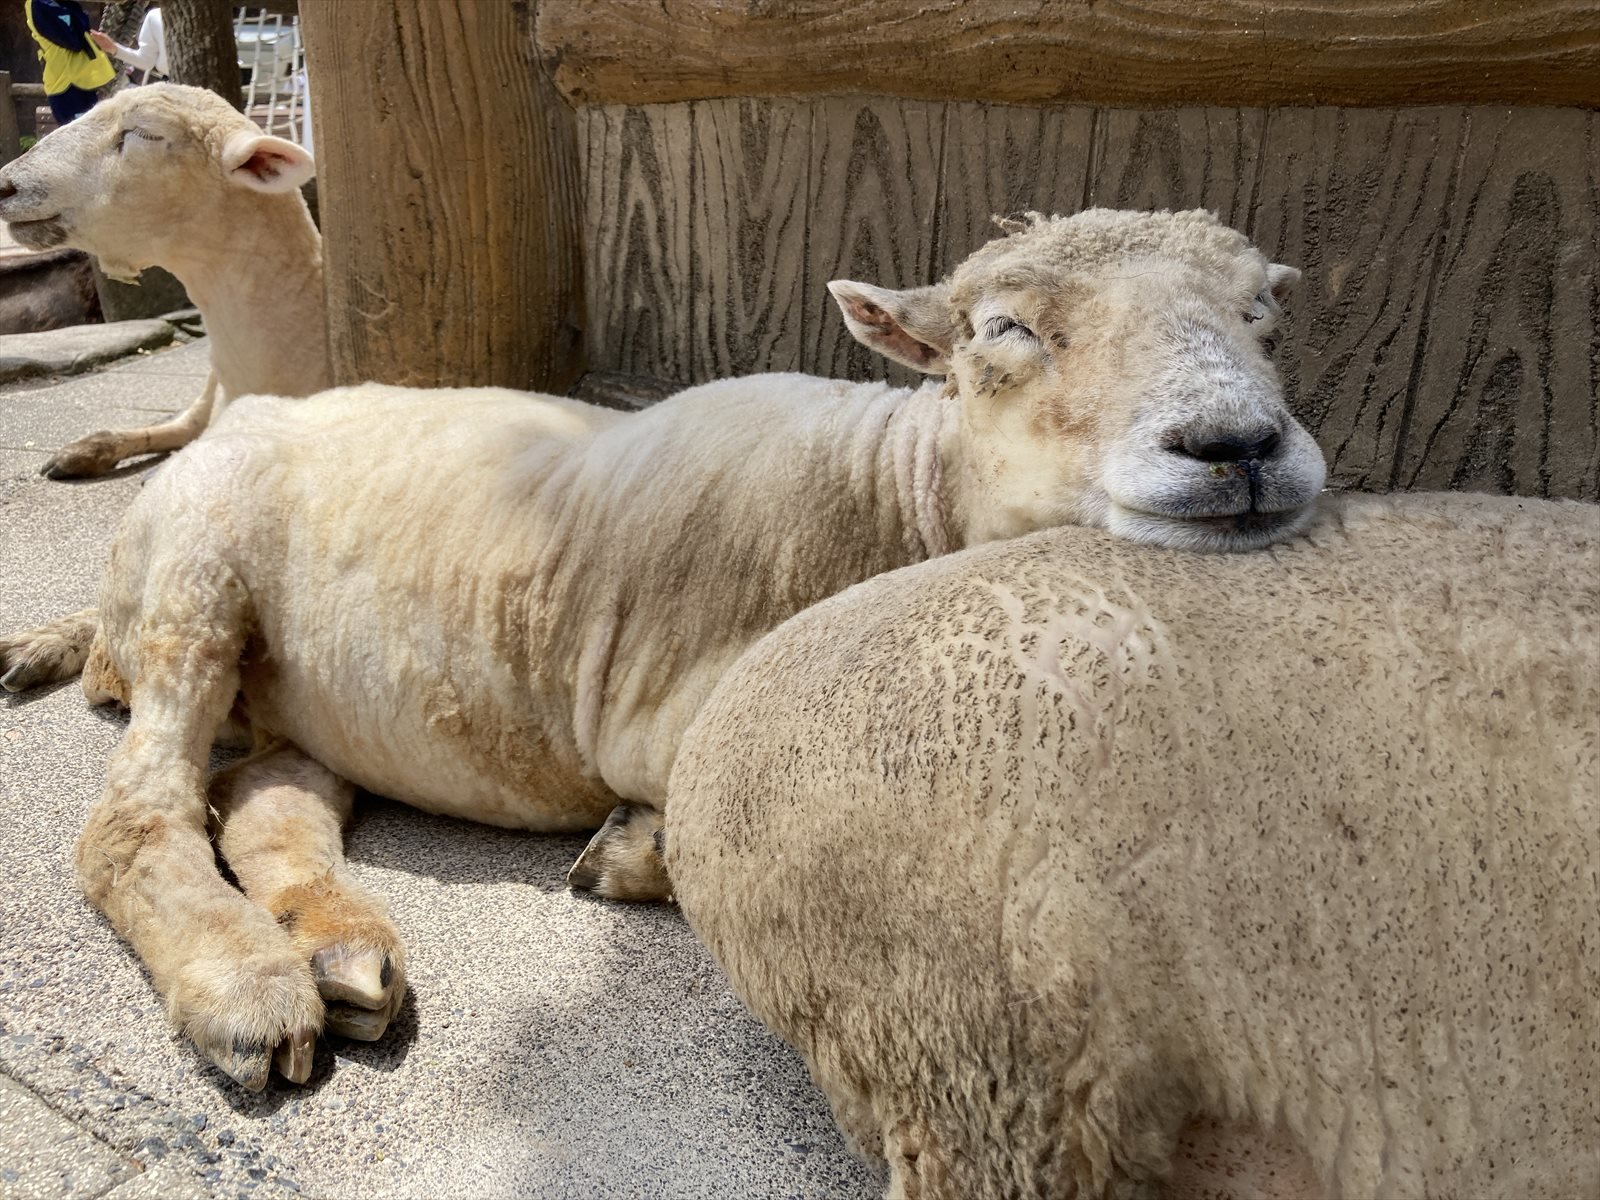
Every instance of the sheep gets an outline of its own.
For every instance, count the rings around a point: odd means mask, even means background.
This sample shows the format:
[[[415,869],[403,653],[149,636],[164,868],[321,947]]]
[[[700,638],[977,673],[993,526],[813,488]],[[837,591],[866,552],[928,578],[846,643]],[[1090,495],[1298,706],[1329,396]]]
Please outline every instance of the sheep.
[[[176,419],[142,429],[94,432],[62,448],[40,470],[55,480],[104,474],[129,457],[179,449],[200,435],[233,397],[257,392],[302,397],[332,385],[324,324],[321,240],[299,189],[314,173],[311,157],[294,143],[266,135],[214,93],[199,88],[160,83],[126,90],[46,137],[27,153],[0,170],[0,216],[20,245],[39,250],[68,245],[95,254],[111,277],[131,279],[147,266],[162,265],[177,276],[205,317],[213,367],[200,397]],[[0,638],[0,685],[13,692],[79,674],[94,634],[98,615],[93,608],[74,612],[30,633],[23,645]]]
[[[95,254],[107,276],[132,281],[145,267],[162,266],[178,277],[201,312],[209,335],[213,370],[202,396],[172,422],[137,430],[94,433],[64,448],[41,469],[51,479],[103,474],[131,456],[181,448],[200,434],[231,398],[252,392],[301,397],[332,386],[324,320],[321,242],[299,189],[315,172],[310,156],[296,144],[267,134],[212,92],[194,87],[160,84],[125,90],[49,136],[0,171],[0,215],[19,244],[38,251],[66,245]]]
[[[684,737],[669,789],[664,857],[679,905],[753,1012],[801,1051],[850,1137],[889,1163],[889,1197],[1126,1196],[1169,1187],[1171,1195],[1596,1196],[1600,1180],[1600,509],[1571,502],[1427,494],[1328,498],[1305,533],[1262,554],[1202,560],[1062,527],[870,580],[789,620],[731,668]]]
[[[1317,445],[1285,409],[1275,369],[1261,341],[1295,275],[1206,214],[1095,212],[1040,219],[976,252],[943,284],[900,292],[845,280],[829,285],[851,329],[866,345],[946,379],[910,389],[773,374],[695,386],[637,415],[495,389],[426,391],[371,385],[237,406],[141,489],[114,543],[83,686],[91,701],[129,703],[133,718],[76,850],[79,885],[143,960],[175,1023],[216,1065],[248,1087],[306,1078],[317,1031],[381,1037],[405,990],[403,944],[379,901],[343,872],[339,833],[353,784],[433,812],[544,832],[602,828],[570,873],[572,884],[618,900],[666,896],[656,837],[678,739],[722,673],[744,649],[791,614],[869,576],[975,544],[1070,521],[1102,525],[1127,538],[1223,551],[1260,548],[1291,534],[1309,520],[1326,471]],[[245,717],[263,751],[207,791],[202,768],[216,728],[232,713]],[[222,881],[207,843],[209,814],[217,844],[244,893]]]

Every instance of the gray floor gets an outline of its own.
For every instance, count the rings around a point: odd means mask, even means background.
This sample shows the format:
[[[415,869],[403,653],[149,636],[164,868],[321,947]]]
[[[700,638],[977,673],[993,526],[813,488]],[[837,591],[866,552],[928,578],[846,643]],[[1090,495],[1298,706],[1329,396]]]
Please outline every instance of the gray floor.
[[[325,1040],[308,1086],[273,1084],[259,1097],[235,1087],[169,1032],[157,1000],[132,955],[79,896],[70,877],[69,851],[123,722],[87,709],[73,685],[37,698],[0,700],[0,1197],[314,1196],[318,1197],[875,1196],[882,1183],[847,1151],[799,1059],[746,1014],[674,909],[613,906],[569,894],[562,879],[582,839],[526,836],[434,818],[373,798],[360,802],[348,852],[358,874],[388,897],[410,947],[412,994],[395,1028],[377,1045]],[[52,448],[93,429],[142,423],[197,396],[206,368],[202,341],[64,382],[17,385],[0,392],[0,629],[15,629],[93,602],[99,568],[118,516],[140,484],[137,468],[107,482],[52,484],[34,473]]]

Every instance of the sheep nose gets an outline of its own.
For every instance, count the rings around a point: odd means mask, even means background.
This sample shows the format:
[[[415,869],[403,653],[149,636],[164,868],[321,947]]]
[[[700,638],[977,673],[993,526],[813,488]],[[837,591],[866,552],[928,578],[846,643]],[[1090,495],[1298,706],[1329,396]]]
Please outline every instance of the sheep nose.
[[[1207,439],[1192,435],[1184,437],[1181,453],[1207,463],[1258,461],[1268,458],[1279,445],[1281,435],[1275,430],[1264,430],[1249,434],[1217,436]]]
[[[4,200],[14,196],[17,192],[17,187],[8,180],[0,176],[0,200]]]

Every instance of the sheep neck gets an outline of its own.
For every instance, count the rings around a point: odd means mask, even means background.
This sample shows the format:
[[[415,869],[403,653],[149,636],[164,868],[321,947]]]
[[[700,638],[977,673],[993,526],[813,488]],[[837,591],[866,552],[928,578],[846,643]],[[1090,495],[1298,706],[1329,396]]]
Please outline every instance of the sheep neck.
[[[884,431],[881,453],[884,466],[877,475],[880,491],[892,486],[894,494],[880,496],[880,504],[899,512],[903,543],[914,561],[935,557],[960,549],[964,543],[955,520],[956,507],[950,484],[960,476],[954,461],[959,423],[959,398],[952,385],[940,387],[929,384],[918,390],[892,411]]]
[[[204,229],[187,230],[182,244],[165,257],[162,264],[180,281],[203,316],[211,344],[213,366],[224,389],[232,396],[254,392],[295,396],[311,394],[332,384],[327,349],[320,236],[300,195],[265,195],[243,191],[231,195]]]

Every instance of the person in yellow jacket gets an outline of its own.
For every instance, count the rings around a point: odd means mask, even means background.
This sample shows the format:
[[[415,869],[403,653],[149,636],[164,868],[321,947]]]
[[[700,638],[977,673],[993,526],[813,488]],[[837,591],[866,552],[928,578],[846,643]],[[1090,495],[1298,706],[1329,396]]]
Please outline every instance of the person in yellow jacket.
[[[98,99],[98,90],[116,78],[116,67],[90,37],[91,22],[76,0],[24,0],[26,22],[44,61],[43,82],[47,100],[58,124],[63,125],[88,111]]]

